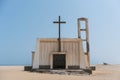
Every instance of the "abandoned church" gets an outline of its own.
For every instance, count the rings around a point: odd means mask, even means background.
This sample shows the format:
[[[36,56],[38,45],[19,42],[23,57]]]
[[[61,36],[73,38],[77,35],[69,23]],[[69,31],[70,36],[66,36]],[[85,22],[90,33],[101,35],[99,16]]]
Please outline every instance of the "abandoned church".
[[[61,24],[65,24],[66,23],[65,21],[61,21],[61,17],[59,15],[58,21],[54,21],[53,23],[58,24],[59,31],[58,34],[59,32],[59,37],[57,38],[38,38],[37,41],[36,50],[32,52],[32,69],[36,70],[39,69],[47,69],[51,70],[56,69],[82,69],[80,70],[85,69],[83,70],[87,69],[90,69],[90,53],[89,44],[88,27],[88,19],[86,18],[78,18],[78,27],[77,25],[78,29],[78,38],[61,38],[60,33],[60,26]],[[81,27],[81,23],[83,20],[85,27],[83,28]],[[82,32],[86,33],[84,34],[85,38],[83,40],[81,36],[83,35]]]

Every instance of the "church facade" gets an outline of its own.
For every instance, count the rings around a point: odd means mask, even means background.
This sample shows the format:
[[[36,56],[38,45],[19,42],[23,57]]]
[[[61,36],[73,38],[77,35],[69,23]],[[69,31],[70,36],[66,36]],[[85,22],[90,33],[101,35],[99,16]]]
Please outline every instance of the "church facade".
[[[90,67],[89,52],[89,48],[88,31],[88,25],[87,18],[78,18],[78,38],[64,38],[59,39],[55,38],[39,38],[37,39],[37,43],[35,52],[32,53],[33,58],[32,59],[32,69],[86,69]],[[82,29],[81,29],[80,25],[80,21],[85,21],[86,23],[86,28]],[[82,39],[81,36],[81,32],[84,31],[86,32],[86,39]],[[86,53],[84,50],[83,42],[85,41],[86,45],[85,48],[86,46]],[[60,39],[60,41],[58,40]],[[61,47],[58,47],[59,46]]]

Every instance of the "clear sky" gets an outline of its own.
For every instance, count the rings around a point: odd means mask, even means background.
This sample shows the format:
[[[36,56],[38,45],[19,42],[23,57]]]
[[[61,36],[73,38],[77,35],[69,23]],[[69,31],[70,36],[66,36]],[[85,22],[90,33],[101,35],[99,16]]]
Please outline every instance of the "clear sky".
[[[61,32],[62,37],[67,38],[77,38],[77,18],[84,17],[88,18],[89,22],[90,49],[91,63],[94,64],[99,64],[105,62],[115,64],[120,64],[120,12],[120,0],[0,0],[0,65],[11,65],[15,64],[22,65],[20,64],[26,65],[31,64],[31,51],[35,50],[36,46],[36,38],[57,38],[58,36],[58,29],[57,25],[53,24],[52,22],[56,20],[57,20],[59,15],[61,16],[62,20],[66,21],[67,23],[61,26],[62,32]]]

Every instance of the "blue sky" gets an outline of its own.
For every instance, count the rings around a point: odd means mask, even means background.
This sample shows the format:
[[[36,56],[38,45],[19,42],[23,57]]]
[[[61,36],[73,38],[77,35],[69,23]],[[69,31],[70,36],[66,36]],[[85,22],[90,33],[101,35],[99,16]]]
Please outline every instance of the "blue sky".
[[[62,32],[61,36],[65,38],[77,38],[77,18],[84,17],[88,18],[89,22],[90,49],[91,63],[94,64],[99,64],[105,62],[113,64],[119,64],[120,62],[120,57],[119,59],[120,53],[120,35],[119,37],[120,31],[120,1],[118,0],[0,0],[0,65],[11,65],[15,64],[22,65],[20,64],[26,65],[31,64],[31,51],[35,50],[36,44],[36,38],[57,38],[58,36],[58,29],[57,25],[53,24],[52,22],[56,20],[57,20],[59,15],[60,15],[63,21],[64,19],[67,23],[61,26]]]

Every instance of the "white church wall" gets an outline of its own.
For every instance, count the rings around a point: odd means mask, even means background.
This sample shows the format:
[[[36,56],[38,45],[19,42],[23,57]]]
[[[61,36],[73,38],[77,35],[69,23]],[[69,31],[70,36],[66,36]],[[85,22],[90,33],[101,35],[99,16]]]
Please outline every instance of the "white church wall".
[[[80,62],[79,59],[80,61],[79,57],[80,59],[79,55],[80,57],[79,53],[80,55],[79,46],[80,39],[62,39],[61,42],[61,49],[63,52],[67,52],[68,57],[68,61],[67,64],[71,66],[77,65],[78,67],[80,64]],[[39,55],[40,56],[39,61],[39,65],[50,65],[50,56],[51,52],[56,52],[58,50],[58,46],[57,39],[40,39],[39,42],[40,42],[39,47],[40,48]],[[83,56],[82,54],[81,56]]]

